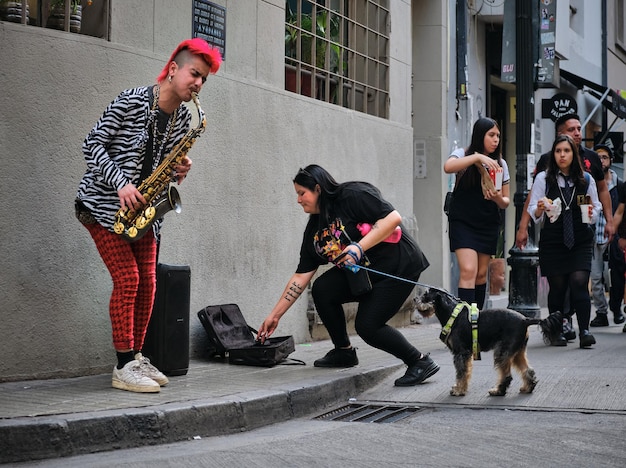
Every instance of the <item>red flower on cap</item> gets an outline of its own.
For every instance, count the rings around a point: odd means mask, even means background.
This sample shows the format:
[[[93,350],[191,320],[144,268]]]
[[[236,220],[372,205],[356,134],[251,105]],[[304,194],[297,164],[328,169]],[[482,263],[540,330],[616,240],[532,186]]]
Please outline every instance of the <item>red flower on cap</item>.
[[[183,41],[179,44],[172,54],[169,60],[157,78],[157,82],[163,81],[167,76],[170,63],[174,60],[177,54],[186,49],[194,55],[201,56],[205,62],[209,65],[211,74],[215,74],[219,69],[222,62],[222,57],[219,50],[209,45],[204,39],[198,38],[194,38]]]

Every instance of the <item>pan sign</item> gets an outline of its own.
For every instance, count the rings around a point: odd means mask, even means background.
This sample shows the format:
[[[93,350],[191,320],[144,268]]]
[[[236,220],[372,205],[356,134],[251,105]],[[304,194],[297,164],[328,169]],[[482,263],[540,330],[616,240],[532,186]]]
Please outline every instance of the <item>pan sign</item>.
[[[573,96],[566,93],[557,93],[549,99],[542,99],[542,118],[550,118],[553,122],[563,115],[570,113],[577,113],[577,103]]]

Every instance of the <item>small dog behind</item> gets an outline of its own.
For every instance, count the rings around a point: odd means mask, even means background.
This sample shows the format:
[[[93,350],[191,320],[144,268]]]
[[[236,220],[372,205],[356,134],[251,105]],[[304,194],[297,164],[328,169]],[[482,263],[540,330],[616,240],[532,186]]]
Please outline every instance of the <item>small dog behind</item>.
[[[488,309],[480,312],[478,320],[478,342],[480,351],[494,351],[494,366],[498,374],[498,380],[494,388],[488,390],[491,396],[504,396],[512,381],[511,367],[515,367],[521,376],[523,383],[520,389],[520,393],[532,393],[537,383],[535,372],[529,365],[526,353],[529,325],[541,324],[540,319],[530,319],[518,312],[506,309]],[[471,377],[473,362],[472,331],[468,307],[464,307],[455,320],[444,342],[453,355],[453,361],[456,372],[456,382],[449,392],[453,396],[462,396],[466,394]],[[425,318],[434,314],[444,328],[460,300],[445,291],[435,288],[430,288],[423,294],[416,307]]]

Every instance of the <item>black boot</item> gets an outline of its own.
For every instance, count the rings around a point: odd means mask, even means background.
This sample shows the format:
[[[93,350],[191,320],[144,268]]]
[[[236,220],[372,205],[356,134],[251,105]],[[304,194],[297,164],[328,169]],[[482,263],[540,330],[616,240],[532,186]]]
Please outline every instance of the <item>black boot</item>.
[[[597,313],[595,318],[590,322],[590,326],[593,327],[605,327],[609,326],[608,317],[607,313]]]
[[[563,321],[563,337],[568,341],[575,340],[576,338],[576,333],[572,325],[571,319],[571,315],[570,317],[564,318]]]
[[[582,330],[580,333],[580,348],[586,348],[590,347],[595,344],[596,344],[596,341],[592,334],[587,330]]]

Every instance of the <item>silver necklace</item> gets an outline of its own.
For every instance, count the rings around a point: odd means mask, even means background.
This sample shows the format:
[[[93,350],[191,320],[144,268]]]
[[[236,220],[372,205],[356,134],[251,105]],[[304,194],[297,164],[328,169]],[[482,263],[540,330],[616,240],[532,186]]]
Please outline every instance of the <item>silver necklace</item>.
[[[566,207],[565,210],[570,210],[570,207],[573,201],[573,200],[575,193],[575,185],[574,187],[570,187],[571,190],[571,194],[569,202],[567,202],[563,193],[561,186],[557,184],[562,200]],[[569,188],[568,179],[564,177],[564,181],[566,185],[567,183]]]
[[[178,108],[176,108],[169,118],[164,132],[159,132],[158,125],[158,117],[155,112],[153,124],[153,151],[155,155],[154,161],[160,161],[163,150],[172,133],[177,117]],[[153,93],[154,93],[154,101],[152,107],[152,112],[157,111],[158,107],[158,102],[160,91],[160,86],[155,85]]]

